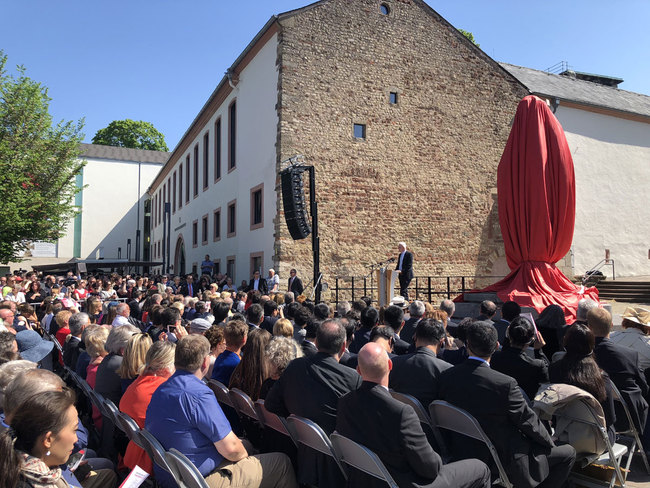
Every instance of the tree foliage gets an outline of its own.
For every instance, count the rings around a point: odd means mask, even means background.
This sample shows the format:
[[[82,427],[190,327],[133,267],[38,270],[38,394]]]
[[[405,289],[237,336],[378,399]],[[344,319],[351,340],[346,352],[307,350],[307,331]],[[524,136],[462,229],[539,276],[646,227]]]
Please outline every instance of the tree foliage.
[[[461,33],[462,34],[475,45],[480,48],[480,44],[477,43],[472,33],[468,31],[466,31],[462,29],[458,29]]]
[[[143,121],[136,121],[129,119],[112,121],[106,128],[98,130],[92,140],[93,144],[100,144],[112,146],[161,151],[168,151],[163,134],[158,131],[151,123]]]
[[[49,111],[49,98],[47,88],[26,76],[24,67],[18,66],[16,76],[8,74],[5,68],[8,57],[0,50],[0,262],[18,261],[20,252],[26,249],[30,241],[40,240],[51,241],[58,239],[63,233],[68,222],[79,210],[72,204],[76,193],[75,176],[80,173],[85,163],[79,159],[83,122],[62,121],[54,126]]]

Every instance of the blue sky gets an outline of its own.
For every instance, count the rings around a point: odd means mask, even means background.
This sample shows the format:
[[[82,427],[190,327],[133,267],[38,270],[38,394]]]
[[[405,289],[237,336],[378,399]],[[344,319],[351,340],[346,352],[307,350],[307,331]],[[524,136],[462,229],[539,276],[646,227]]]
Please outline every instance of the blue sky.
[[[233,61],[272,15],[306,5],[310,0],[90,0],[0,0],[3,21],[0,31],[0,47],[9,57],[9,66],[24,65],[29,76],[49,87],[52,100],[50,110],[56,120],[76,120],[85,116],[85,141],[89,143],[96,131],[114,120],[128,118],[152,122],[165,136],[170,150],[174,147]],[[616,2],[601,0],[538,0],[427,0],[428,4],[455,26],[472,32],[483,50],[496,60],[543,70],[561,61],[567,61],[572,69],[619,77],[626,81],[619,88],[650,95],[650,38],[647,33],[650,5],[647,0],[628,0]]]

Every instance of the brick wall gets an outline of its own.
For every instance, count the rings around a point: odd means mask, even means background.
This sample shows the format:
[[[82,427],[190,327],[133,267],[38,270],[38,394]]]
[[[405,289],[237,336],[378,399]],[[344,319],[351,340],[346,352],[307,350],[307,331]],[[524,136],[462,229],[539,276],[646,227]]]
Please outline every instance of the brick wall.
[[[519,99],[527,94],[524,88],[426,6],[415,0],[386,1],[392,12],[387,16],[381,14],[378,0],[328,0],[280,20],[278,114],[278,162],[299,153],[316,168],[321,244],[321,269],[327,282],[337,275],[363,275],[367,265],[397,254],[397,241],[405,240],[415,256],[415,275],[443,274],[448,275],[503,274],[504,255],[496,205],[496,170]],[[274,260],[283,279],[294,266],[302,276],[311,276],[311,238],[292,242],[284,221],[281,196],[279,192]],[[367,124],[366,141],[354,140],[353,123]],[[389,92],[398,92],[398,104],[389,104]]]

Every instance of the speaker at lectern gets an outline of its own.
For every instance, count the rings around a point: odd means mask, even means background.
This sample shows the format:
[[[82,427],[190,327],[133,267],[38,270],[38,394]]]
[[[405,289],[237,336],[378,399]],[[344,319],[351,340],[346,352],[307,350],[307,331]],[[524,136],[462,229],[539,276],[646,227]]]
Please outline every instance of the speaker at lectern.
[[[379,307],[390,305],[395,293],[395,284],[401,271],[395,270],[390,270],[385,267],[381,267],[375,271],[378,285],[378,299]]]

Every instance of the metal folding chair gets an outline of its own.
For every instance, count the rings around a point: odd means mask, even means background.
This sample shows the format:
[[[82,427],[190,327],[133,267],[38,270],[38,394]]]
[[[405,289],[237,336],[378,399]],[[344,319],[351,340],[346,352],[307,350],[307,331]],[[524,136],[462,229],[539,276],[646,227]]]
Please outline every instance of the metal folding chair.
[[[286,419],[268,411],[264,405],[264,400],[259,399],[255,403],[255,407],[260,421],[265,429],[271,429],[287,437],[296,445],[297,445],[296,441],[291,434],[288,428]]]
[[[145,429],[141,429],[140,434],[143,443],[142,447],[149,456],[153,463],[173,476],[176,481],[180,486],[180,476],[174,466],[170,465],[166,458],[165,450],[158,440],[149,432]]]
[[[230,397],[230,391],[225,385],[218,381],[213,379],[209,379],[207,383],[208,387],[213,391],[219,403],[235,408],[232,400]]]
[[[331,436],[331,441],[339,459],[344,463],[369,475],[384,481],[390,488],[400,488],[392,477],[383,463],[376,454],[366,447],[351,440],[335,432]]]
[[[176,449],[173,448],[164,454],[169,465],[175,468],[179,476],[181,488],[209,488],[209,486],[199,471],[188,458]]]

